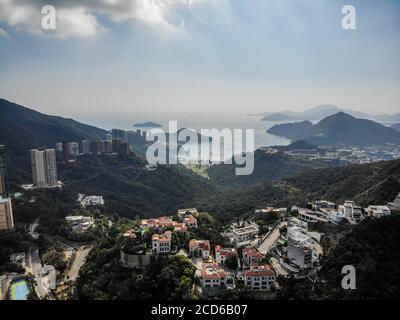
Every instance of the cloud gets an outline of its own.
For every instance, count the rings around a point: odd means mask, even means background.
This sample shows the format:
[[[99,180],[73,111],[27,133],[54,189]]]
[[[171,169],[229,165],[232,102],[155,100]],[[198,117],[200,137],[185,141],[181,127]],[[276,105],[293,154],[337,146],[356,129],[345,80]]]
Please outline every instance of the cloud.
[[[71,37],[84,38],[93,37],[99,34],[103,33],[107,31],[107,29],[99,23],[96,17],[92,14],[88,12],[83,8],[65,8],[57,10],[58,23],[57,28],[61,31],[58,36],[65,38]]]
[[[0,28],[0,38],[3,37],[4,38],[8,38],[9,36],[9,35],[4,29]]]
[[[141,23],[147,26],[159,29],[164,32],[176,31],[182,28],[182,17],[176,24],[168,18],[174,8],[183,7],[190,8],[197,4],[211,3],[211,0],[99,0],[95,1],[91,0],[71,0],[67,1],[59,0],[39,0],[35,1],[25,0],[0,0],[0,21],[5,23],[18,31],[24,31],[39,35],[45,34],[41,27],[41,21],[43,17],[41,10],[44,5],[52,5],[56,8],[57,18],[57,28],[54,34],[62,38],[73,37],[83,38],[88,37],[93,37],[104,32],[108,29],[98,21],[98,17],[103,16],[114,22],[120,23],[129,22],[134,22]]]

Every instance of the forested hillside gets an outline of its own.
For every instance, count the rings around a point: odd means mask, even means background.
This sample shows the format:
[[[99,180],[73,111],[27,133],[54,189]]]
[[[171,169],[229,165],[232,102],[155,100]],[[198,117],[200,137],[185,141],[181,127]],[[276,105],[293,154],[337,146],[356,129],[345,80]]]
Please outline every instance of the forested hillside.
[[[284,299],[378,299],[397,299],[400,295],[400,276],[398,270],[400,263],[400,215],[397,214],[379,219],[368,220],[354,227],[352,231],[344,236],[337,245],[332,246],[322,258],[322,268],[319,273],[317,281],[314,285],[308,278],[302,281],[289,281],[279,296]],[[344,290],[341,284],[343,277],[342,268],[347,265],[354,266],[356,273],[356,290]]]

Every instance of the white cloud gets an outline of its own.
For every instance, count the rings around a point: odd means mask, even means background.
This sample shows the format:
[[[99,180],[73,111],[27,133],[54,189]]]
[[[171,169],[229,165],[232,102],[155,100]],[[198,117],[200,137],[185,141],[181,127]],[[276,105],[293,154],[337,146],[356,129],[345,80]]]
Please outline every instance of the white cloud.
[[[96,36],[97,34],[105,32],[106,28],[99,24],[96,17],[92,14],[88,12],[83,8],[65,8],[57,10],[57,18],[58,22],[57,29],[60,30],[59,36],[64,38],[71,37],[85,38],[90,37]]]
[[[4,38],[8,38],[9,36],[9,35],[4,29],[0,28],[0,38],[3,37]]]
[[[62,38],[71,37],[93,37],[103,32],[107,29],[99,23],[98,16],[102,15],[115,22],[127,22],[131,21],[136,22],[168,32],[181,29],[181,18],[177,24],[168,20],[168,16],[175,7],[184,6],[191,9],[195,4],[211,3],[214,1],[208,0],[99,0],[95,1],[91,0],[72,0],[68,1],[56,0],[40,0],[36,1],[24,0],[0,0],[0,21],[5,23],[19,31],[25,31],[39,35],[44,33],[40,26],[42,17],[41,8],[45,5],[53,5],[57,11],[57,29],[54,34]]]

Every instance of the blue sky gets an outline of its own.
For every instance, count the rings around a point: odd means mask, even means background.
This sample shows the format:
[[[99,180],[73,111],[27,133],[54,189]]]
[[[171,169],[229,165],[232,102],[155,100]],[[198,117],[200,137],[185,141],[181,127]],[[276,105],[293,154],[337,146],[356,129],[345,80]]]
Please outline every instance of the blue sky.
[[[50,1],[0,0],[0,96],[48,113],[70,116],[98,113],[133,113],[145,110],[158,113],[177,112],[250,112],[255,113],[285,109],[300,110],[322,104],[331,104],[371,113],[399,113],[400,92],[400,1],[390,0],[192,0],[90,0]],[[40,28],[41,9],[44,4],[53,4],[57,11],[57,30],[49,35]],[[346,31],[341,28],[342,6],[352,4],[357,11],[357,31]]]

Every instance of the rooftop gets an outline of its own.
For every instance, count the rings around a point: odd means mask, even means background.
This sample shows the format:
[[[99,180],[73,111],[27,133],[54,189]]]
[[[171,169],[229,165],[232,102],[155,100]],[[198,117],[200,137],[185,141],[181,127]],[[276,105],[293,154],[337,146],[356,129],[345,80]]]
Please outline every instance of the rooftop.
[[[268,265],[264,265],[262,266],[252,266],[250,270],[245,271],[244,274],[246,276],[270,276],[275,277],[275,273],[273,269]]]

